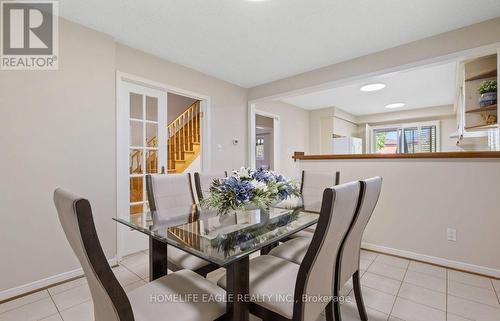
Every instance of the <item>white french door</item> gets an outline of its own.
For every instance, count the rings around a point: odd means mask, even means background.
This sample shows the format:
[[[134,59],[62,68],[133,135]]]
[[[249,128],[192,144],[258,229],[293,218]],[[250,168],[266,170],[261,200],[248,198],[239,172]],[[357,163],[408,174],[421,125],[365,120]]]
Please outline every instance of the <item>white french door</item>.
[[[117,205],[118,217],[129,218],[136,214],[148,211],[149,207],[145,181],[146,175],[159,173],[166,169],[167,151],[167,96],[166,92],[122,80],[120,80],[119,87],[117,122]],[[118,230],[118,253],[119,257],[142,250],[147,249],[147,240],[144,236],[119,225]]]

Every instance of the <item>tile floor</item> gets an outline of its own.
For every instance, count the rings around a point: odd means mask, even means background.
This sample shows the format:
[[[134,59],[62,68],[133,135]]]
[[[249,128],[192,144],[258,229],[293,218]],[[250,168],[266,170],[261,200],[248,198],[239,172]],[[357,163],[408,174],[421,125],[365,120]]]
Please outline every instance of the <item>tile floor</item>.
[[[496,321],[500,321],[500,281],[408,260],[402,259],[363,250],[361,261],[362,277],[361,281],[365,304],[370,321]],[[93,306],[88,286],[84,278],[75,280],[4,303],[0,305],[0,321],[93,321]],[[148,259],[147,252],[141,252],[125,258],[118,267],[112,268],[119,281],[128,292],[148,282]],[[343,321],[359,320],[352,292],[352,282],[348,282],[343,288],[341,294],[350,295],[351,301],[342,306]],[[209,275],[209,279],[217,280],[221,271],[216,271]],[[321,316],[318,321],[323,321],[325,316]]]

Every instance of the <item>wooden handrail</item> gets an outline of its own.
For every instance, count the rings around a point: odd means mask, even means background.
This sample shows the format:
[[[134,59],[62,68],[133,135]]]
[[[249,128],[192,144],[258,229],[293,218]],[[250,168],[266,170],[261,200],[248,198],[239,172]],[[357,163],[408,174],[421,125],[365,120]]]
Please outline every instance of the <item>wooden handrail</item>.
[[[186,114],[196,106],[194,105],[198,106],[200,101],[196,101],[188,107],[184,112],[171,122],[167,126],[167,128],[177,121],[179,120]]]
[[[200,101],[197,101],[192,104],[179,116],[167,126],[168,144],[168,152],[169,156],[168,163],[168,170],[175,170],[175,161],[185,161],[186,159],[185,154],[194,151],[194,144],[199,144],[200,140],[200,120],[201,114]]]

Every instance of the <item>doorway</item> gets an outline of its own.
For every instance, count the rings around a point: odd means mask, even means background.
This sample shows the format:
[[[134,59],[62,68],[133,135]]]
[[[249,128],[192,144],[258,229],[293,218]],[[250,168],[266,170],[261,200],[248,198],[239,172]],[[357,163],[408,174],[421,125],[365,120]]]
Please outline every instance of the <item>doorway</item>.
[[[149,174],[168,174],[191,171],[210,171],[210,135],[208,126],[209,118],[210,98],[173,87],[154,82],[135,76],[117,72],[117,143],[117,217],[129,220],[147,216],[142,215],[150,210],[146,190],[145,177]],[[148,239],[142,234],[131,231],[124,226],[117,226],[117,258],[149,248]],[[196,167],[176,166],[175,171],[171,170],[170,162],[186,164],[188,156],[196,153]]]
[[[255,142],[256,140],[255,149],[255,161],[257,169],[261,168],[267,170],[274,170],[273,155],[274,146],[273,145],[274,134],[273,125],[274,119],[272,118],[260,115],[257,114],[255,121],[256,125],[255,130]]]
[[[253,105],[250,106],[249,121],[249,168],[256,169],[262,168],[267,170],[280,171],[279,148],[279,123],[280,119],[278,115],[255,109]]]

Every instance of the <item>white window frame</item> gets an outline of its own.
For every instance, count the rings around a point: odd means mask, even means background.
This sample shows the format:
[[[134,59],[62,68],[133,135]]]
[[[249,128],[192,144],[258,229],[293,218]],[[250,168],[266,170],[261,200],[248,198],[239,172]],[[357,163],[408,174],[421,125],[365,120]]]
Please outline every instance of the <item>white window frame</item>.
[[[409,123],[397,123],[387,124],[375,126],[369,126],[370,134],[370,153],[376,153],[375,148],[375,141],[374,134],[376,130],[387,129],[401,129],[401,135],[397,138],[401,141],[397,142],[399,146],[403,146],[404,132],[405,128],[418,128],[418,133],[420,133],[422,127],[429,126],[436,126],[436,153],[441,151],[440,123],[439,119],[434,121],[411,122]],[[399,153],[403,153],[401,149],[400,149]],[[420,148],[420,143],[417,147]],[[418,149],[417,153],[421,151]]]

